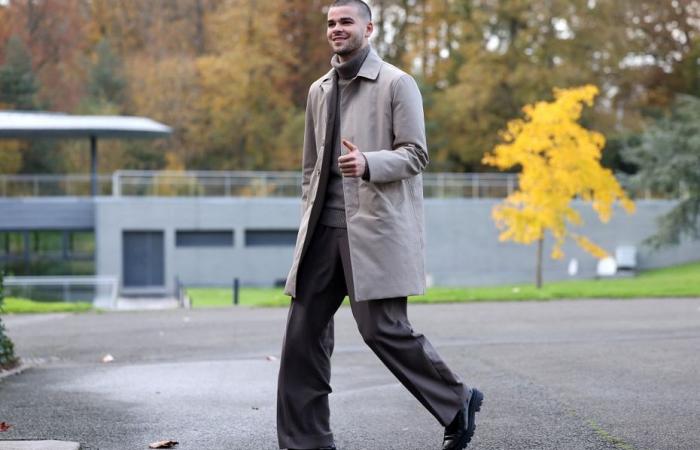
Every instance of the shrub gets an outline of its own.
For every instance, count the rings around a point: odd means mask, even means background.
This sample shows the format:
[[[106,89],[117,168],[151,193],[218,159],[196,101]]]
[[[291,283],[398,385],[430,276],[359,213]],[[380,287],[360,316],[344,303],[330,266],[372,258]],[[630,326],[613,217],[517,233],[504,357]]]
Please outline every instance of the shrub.
[[[14,353],[14,346],[10,338],[6,335],[4,325],[3,326],[1,315],[0,317],[0,369],[8,369],[16,365],[18,361]],[[0,313],[2,313],[2,309],[4,298],[3,274],[0,270]]]

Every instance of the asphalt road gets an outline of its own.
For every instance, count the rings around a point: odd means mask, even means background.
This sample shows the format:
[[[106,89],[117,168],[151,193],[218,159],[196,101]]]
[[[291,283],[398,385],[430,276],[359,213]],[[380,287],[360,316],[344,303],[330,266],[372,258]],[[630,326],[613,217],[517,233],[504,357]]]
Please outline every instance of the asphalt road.
[[[487,396],[470,449],[700,449],[700,299],[670,300],[575,301],[433,305],[414,305],[408,310],[415,329],[426,334],[448,363],[469,384],[478,386]],[[275,420],[275,386],[278,358],[287,309],[240,309],[33,316],[7,316],[3,318],[19,354],[36,366],[0,381],[0,419],[13,425],[0,439],[53,439],[79,441],[88,449],[144,449],[151,441],[177,439],[180,449],[276,449]],[[336,349],[333,359],[332,423],[340,450],[382,449],[422,450],[439,448],[443,429],[377,360],[360,339],[348,308],[342,308],[336,316]],[[112,363],[100,362],[105,353],[115,357]]]

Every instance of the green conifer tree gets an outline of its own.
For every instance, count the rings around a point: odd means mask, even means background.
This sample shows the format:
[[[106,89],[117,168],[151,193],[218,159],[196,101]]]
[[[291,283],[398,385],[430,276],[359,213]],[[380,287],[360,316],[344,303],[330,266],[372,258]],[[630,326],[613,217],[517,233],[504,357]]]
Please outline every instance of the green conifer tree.
[[[4,326],[0,317],[0,370],[10,368],[17,363],[17,359],[14,353],[14,347],[13,343],[7,335],[6,335]],[[1,314],[4,300],[4,289],[3,272],[0,270],[0,312]]]
[[[659,119],[641,134],[636,144],[624,149],[623,154],[624,159],[637,167],[637,173],[630,178],[630,185],[635,188],[678,199],[676,206],[659,219],[657,233],[646,241],[655,247],[680,244],[684,239],[700,239],[700,98],[688,95],[679,95],[670,113]]]
[[[0,105],[4,108],[23,110],[31,110],[37,108],[36,95],[38,91],[38,83],[32,67],[32,59],[29,51],[21,39],[13,35],[7,42],[5,63],[0,68]]]

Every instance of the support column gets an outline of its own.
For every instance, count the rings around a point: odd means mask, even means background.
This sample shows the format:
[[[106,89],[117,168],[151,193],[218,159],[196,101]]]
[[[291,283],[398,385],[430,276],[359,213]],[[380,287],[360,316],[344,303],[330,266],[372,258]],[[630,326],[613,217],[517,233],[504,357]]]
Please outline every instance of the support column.
[[[97,139],[95,135],[90,136],[91,164],[91,195],[94,197],[99,195],[98,176],[97,170],[98,168],[97,145]]]

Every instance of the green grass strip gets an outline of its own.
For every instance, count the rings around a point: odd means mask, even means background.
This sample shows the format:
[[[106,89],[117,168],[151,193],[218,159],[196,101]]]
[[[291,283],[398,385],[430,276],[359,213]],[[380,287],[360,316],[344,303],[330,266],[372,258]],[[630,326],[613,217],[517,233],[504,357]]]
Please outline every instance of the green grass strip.
[[[553,300],[560,299],[606,298],[611,299],[688,297],[695,298],[700,297],[700,262],[643,272],[634,277],[592,280],[575,280],[546,283],[541,290],[530,284],[522,284],[488,287],[440,287],[430,288],[425,295],[410,298],[411,302],[420,303],[473,302],[496,301]],[[241,288],[240,293],[240,304],[248,306],[285,306],[289,304],[289,297],[285,296],[281,288]],[[232,289],[214,289],[199,288],[187,290],[195,308],[232,306]]]
[[[93,309],[93,304],[81,302],[70,303],[60,302],[45,302],[35,301],[23,298],[16,298],[10,297],[5,299],[2,313],[7,314],[51,313],[62,312],[85,312]]]

